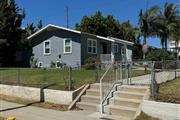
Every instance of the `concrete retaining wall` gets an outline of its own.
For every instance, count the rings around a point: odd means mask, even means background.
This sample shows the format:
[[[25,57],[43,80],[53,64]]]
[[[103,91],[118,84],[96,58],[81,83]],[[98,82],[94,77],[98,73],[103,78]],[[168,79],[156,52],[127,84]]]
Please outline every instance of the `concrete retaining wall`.
[[[60,104],[67,104],[67,105],[71,103],[73,101],[73,97],[74,91],[65,91],[55,90],[45,89],[43,90],[39,88],[27,87],[18,86],[4,85],[0,84],[0,94],[11,96],[18,97],[26,99],[29,99],[37,101],[44,100],[47,102],[55,103]]]
[[[142,107],[142,111],[143,111],[149,115],[159,118],[163,120],[180,120],[180,104],[174,104],[170,103],[158,102],[145,100],[143,103]]]

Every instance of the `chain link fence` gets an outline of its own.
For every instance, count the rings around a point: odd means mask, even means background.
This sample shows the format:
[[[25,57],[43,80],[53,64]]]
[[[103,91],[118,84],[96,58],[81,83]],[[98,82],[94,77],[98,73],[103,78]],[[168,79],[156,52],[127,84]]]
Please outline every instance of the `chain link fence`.
[[[65,90],[73,90],[85,84],[89,84],[97,82],[99,82],[99,80],[101,76],[105,71],[101,66],[107,66],[98,63],[96,64],[90,64],[78,67],[72,68],[73,67],[53,68],[0,68],[0,84],[12,85],[19,86],[25,86],[32,87],[43,88],[45,87],[50,89]]]
[[[153,98],[158,94],[159,90],[159,84],[169,81],[175,80],[176,78],[180,77],[180,61],[175,61],[177,60],[173,61],[171,60],[167,60],[165,61],[158,61],[154,62],[154,64],[152,72],[152,96]]]

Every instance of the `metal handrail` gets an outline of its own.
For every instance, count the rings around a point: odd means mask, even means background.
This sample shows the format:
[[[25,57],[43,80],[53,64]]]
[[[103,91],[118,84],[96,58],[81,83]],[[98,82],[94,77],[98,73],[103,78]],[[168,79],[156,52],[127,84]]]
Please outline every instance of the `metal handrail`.
[[[103,97],[102,85],[102,81],[105,77],[110,69],[113,65],[115,63],[111,63],[106,71],[100,79],[100,102],[101,100],[100,109],[100,113],[103,114],[103,100],[104,102]]]

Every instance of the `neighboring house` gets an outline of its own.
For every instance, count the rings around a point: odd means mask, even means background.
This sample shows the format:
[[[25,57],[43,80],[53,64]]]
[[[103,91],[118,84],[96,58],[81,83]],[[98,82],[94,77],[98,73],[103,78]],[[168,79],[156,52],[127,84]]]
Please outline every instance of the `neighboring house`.
[[[61,62],[66,64],[68,66],[73,66],[71,67],[79,66],[84,64],[86,59],[90,57],[96,57],[102,62],[108,62],[116,60],[123,60],[127,59],[129,61],[133,60],[132,59],[132,50],[131,50],[133,43],[131,42],[115,38],[109,37],[104,37],[90,34],[62,27],[49,24],[40,30],[28,37],[28,38],[31,42],[32,48],[32,52],[34,56],[35,59],[37,59],[37,66],[40,67],[49,67],[51,66],[51,62],[55,62],[56,63],[56,67],[58,67]]]
[[[177,52],[178,50],[178,56],[180,56],[180,41],[178,44],[176,49],[176,42],[174,41],[170,41],[169,46],[170,51],[175,52]],[[177,51],[176,50],[177,48]]]

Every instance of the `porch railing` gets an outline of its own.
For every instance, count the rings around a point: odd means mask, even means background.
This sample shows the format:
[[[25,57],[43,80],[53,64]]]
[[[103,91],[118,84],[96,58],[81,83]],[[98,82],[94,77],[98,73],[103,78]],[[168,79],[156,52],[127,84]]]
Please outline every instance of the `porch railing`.
[[[101,63],[111,63],[112,61],[112,55],[110,54],[100,54],[100,59]]]

